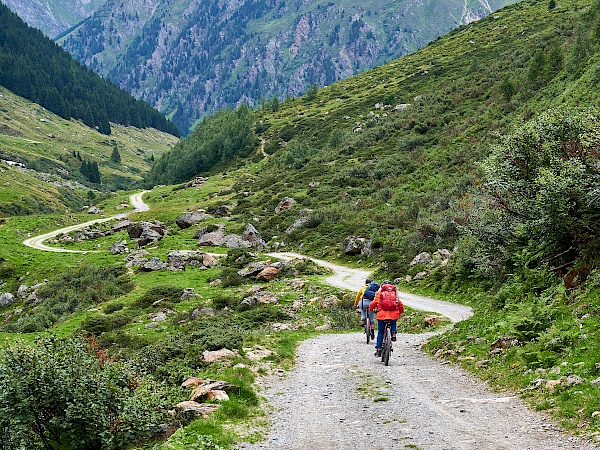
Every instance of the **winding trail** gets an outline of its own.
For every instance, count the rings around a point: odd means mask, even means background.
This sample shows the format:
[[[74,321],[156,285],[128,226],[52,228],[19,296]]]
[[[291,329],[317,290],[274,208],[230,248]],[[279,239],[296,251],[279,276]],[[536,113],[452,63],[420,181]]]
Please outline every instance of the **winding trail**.
[[[77,250],[46,246],[44,242],[59,235],[78,230],[94,224],[106,222],[115,219],[122,219],[134,212],[140,212],[149,210],[149,206],[143,202],[142,196],[149,191],[142,191],[142,192],[130,195],[130,202],[134,209],[135,210],[126,212],[105,218],[101,218],[70,226],[37,236],[26,239],[23,244],[29,247],[39,250],[52,252],[71,253],[88,253],[84,250]]]
[[[470,307],[403,292],[401,292],[402,301],[405,305],[415,309],[433,312],[446,316],[453,322],[464,320],[472,316],[473,312]],[[314,258],[309,258],[315,263],[334,271],[334,274],[326,279],[326,282],[333,286],[353,291],[357,291],[364,285],[364,281],[372,273],[366,270],[350,268]],[[291,252],[274,252],[267,255],[282,259],[307,258],[305,255]]]

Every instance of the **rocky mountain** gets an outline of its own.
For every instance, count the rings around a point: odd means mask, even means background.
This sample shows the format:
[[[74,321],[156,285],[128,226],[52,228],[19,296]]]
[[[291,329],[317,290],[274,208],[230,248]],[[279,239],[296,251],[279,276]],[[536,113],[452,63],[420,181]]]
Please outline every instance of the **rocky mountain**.
[[[90,16],[101,6],[107,1],[105,0],[71,0],[67,1],[55,0],[3,0],[3,3],[16,13],[26,22],[31,26],[38,28],[48,36],[54,38]]]
[[[227,0],[223,1],[153,0],[109,0],[96,13],[59,40],[60,44],[79,60],[135,95],[147,101],[172,118],[182,131],[188,130],[205,114],[220,108],[246,103],[255,106],[274,96],[281,98],[302,94],[312,85],[323,86],[415,51],[455,27],[474,21],[516,0],[471,0],[463,1],[409,0],[352,2],[348,0],[309,2],[304,0]]]

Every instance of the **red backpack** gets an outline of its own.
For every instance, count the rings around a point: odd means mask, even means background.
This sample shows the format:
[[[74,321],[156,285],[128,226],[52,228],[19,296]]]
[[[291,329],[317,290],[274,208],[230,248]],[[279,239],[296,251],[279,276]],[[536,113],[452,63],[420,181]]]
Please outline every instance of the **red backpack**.
[[[397,309],[397,299],[396,286],[391,284],[385,284],[381,286],[381,291],[379,295],[379,308],[385,311],[392,311]]]

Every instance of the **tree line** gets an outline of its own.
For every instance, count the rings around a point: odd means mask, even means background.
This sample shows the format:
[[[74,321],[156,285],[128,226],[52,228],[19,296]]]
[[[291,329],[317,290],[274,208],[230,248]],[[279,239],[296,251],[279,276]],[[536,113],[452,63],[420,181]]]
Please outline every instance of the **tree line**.
[[[0,84],[20,96],[39,104],[54,113],[65,119],[77,119],[104,134],[111,134],[110,122],[141,128],[151,127],[179,137],[179,130],[175,124],[144,101],[138,100],[111,82],[102,78],[86,67],[80,64],[54,42],[44,36],[42,32],[27,25],[4,5],[0,3]]]

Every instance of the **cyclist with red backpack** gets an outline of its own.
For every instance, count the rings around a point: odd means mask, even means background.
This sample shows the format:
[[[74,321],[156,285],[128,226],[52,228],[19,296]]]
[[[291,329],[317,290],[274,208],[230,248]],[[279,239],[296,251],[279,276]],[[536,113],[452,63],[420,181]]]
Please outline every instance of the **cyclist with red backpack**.
[[[377,313],[376,318],[378,322],[378,331],[375,356],[381,356],[381,352],[384,330],[384,324],[387,319],[391,321],[392,342],[396,340],[397,320],[404,311],[404,307],[400,299],[396,286],[392,284],[389,280],[385,280],[376,294],[374,299],[369,306],[370,311],[377,309]]]

